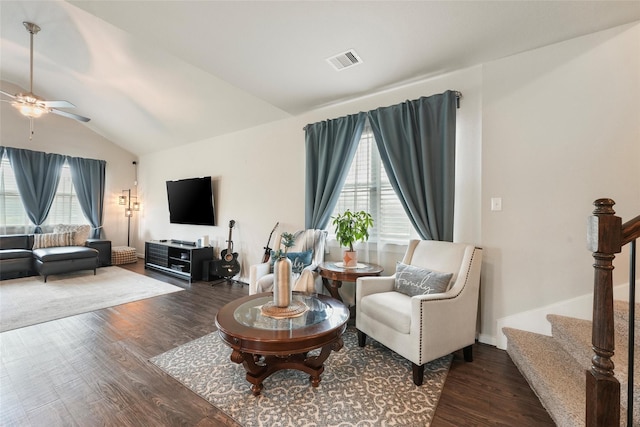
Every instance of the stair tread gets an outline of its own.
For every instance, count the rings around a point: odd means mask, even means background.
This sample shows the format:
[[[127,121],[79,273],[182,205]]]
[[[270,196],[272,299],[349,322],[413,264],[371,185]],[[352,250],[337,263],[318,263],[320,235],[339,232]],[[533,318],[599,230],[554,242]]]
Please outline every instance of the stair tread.
[[[546,319],[551,323],[552,329],[552,334],[563,346],[568,353],[572,355],[581,366],[585,369],[590,369],[591,365],[591,359],[593,355],[592,346],[592,321],[559,315],[549,314]],[[620,382],[626,383],[628,368],[628,337],[616,330],[615,337],[615,354],[612,359],[615,365],[616,376]],[[640,360],[637,356],[634,361],[634,370],[640,373]],[[634,346],[636,355],[640,355],[640,343],[636,342]]]
[[[584,426],[585,393],[585,377],[584,370],[578,365],[574,363],[566,363],[573,358],[551,337],[530,332],[509,328],[502,328],[508,339],[507,352],[532,388],[557,425],[567,426]]]
[[[613,300],[614,307],[614,311],[615,315],[628,321],[629,317],[629,301],[621,300]],[[635,321],[637,324],[640,320],[640,303],[635,303]]]
[[[628,301],[614,300],[614,318],[616,331],[628,336],[629,326],[629,317],[630,313],[629,309],[630,305]],[[636,342],[640,341],[640,303],[636,303],[634,306],[635,313],[634,317],[635,339]]]
[[[587,370],[591,368],[591,359],[594,354],[591,348],[592,321],[559,315],[549,314],[546,319],[551,323],[553,338],[569,354],[575,359],[575,363]],[[620,385],[621,408],[626,411],[628,391],[628,346],[627,337],[616,329],[615,340],[615,353],[612,359],[614,363],[614,374]],[[636,381],[633,386],[634,407],[640,407],[640,385]],[[636,356],[634,360],[634,372],[640,372],[640,358]],[[636,355],[640,355],[640,346],[637,342],[634,346]],[[635,422],[640,425],[640,414],[634,414]]]

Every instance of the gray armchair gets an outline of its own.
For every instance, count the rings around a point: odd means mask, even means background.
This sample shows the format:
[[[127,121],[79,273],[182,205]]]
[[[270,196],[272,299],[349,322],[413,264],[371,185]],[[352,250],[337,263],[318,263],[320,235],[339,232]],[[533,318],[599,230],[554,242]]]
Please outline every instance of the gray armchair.
[[[392,276],[358,278],[356,284],[356,323],[359,344],[362,348],[366,343],[366,337],[369,336],[412,362],[413,381],[417,386],[422,384],[426,363],[463,348],[465,360],[472,361],[472,345],[475,341],[481,265],[482,261],[482,249],[467,244],[435,241],[411,240],[401,263],[434,272],[442,278],[442,288],[436,293],[409,295],[400,291],[405,280],[396,281],[398,272]],[[419,284],[427,281],[418,279],[413,281]],[[439,273],[451,273],[451,278]],[[403,268],[412,268],[397,264]]]
[[[327,235],[327,230],[318,230],[310,229],[296,232],[294,235],[296,237],[294,246],[288,249],[288,253],[303,253],[311,250],[311,256],[308,264],[296,269],[294,261],[294,271],[292,275],[293,290],[310,293],[320,293],[322,289],[322,283],[321,279],[316,271],[317,266],[324,261],[325,243]],[[262,292],[269,292],[273,290],[273,273],[271,269],[271,259],[269,262],[252,265],[250,268],[249,295]],[[280,248],[281,234],[277,234],[274,240],[274,248]]]

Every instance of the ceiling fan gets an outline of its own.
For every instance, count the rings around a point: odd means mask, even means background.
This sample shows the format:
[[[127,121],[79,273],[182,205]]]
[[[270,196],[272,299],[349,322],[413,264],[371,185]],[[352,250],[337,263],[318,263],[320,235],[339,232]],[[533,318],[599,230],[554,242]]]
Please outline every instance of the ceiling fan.
[[[30,34],[30,85],[28,93],[18,93],[14,95],[0,90],[1,94],[9,97],[13,100],[4,102],[10,102],[21,114],[30,119],[30,139],[33,134],[33,119],[40,117],[44,114],[51,113],[70,118],[83,122],[89,122],[89,118],[58,109],[59,108],[75,108],[75,105],[67,101],[47,101],[39,97],[33,93],[33,38],[41,29],[38,25],[26,21],[22,23]]]

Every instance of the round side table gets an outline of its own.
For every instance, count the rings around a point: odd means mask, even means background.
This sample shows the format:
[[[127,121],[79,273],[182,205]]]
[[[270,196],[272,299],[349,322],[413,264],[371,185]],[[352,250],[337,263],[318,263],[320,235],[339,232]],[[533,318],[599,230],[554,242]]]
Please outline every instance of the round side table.
[[[342,281],[355,282],[358,277],[371,276],[378,276],[382,273],[383,269],[380,265],[368,263],[358,262],[357,268],[346,268],[342,266],[340,262],[323,262],[318,267],[318,272],[322,278],[325,287],[333,298],[343,301],[338,290],[342,285]]]

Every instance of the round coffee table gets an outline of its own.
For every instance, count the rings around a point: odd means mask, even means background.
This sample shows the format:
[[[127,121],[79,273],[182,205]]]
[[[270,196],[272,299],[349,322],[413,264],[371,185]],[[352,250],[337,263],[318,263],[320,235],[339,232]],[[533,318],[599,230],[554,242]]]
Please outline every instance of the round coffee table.
[[[349,317],[349,311],[344,304],[333,298],[324,295],[293,293],[293,299],[306,305],[308,309],[300,316],[283,319],[277,319],[263,315],[261,311],[262,306],[273,299],[273,293],[261,293],[237,299],[222,307],[216,316],[216,323],[221,339],[232,348],[231,361],[245,366],[247,381],[252,384],[251,390],[255,396],[259,395],[263,387],[263,381],[275,372],[284,369],[297,369],[309,374],[311,385],[317,388],[324,368],[323,364],[332,351],[339,351],[343,345],[342,337]],[[307,353],[316,349],[322,349],[310,355]]]

